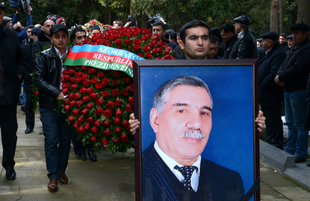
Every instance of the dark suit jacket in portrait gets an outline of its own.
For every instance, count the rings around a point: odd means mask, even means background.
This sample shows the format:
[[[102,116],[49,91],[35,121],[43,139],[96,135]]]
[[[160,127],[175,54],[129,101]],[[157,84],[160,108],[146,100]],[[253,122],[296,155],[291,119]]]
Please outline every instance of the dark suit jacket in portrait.
[[[197,201],[238,201],[244,196],[244,189],[242,179],[239,173],[236,172],[218,165],[204,158],[201,159],[201,167],[199,179],[199,184],[197,192],[188,191],[175,176],[154,149],[154,142],[142,153],[142,183],[143,201],[190,201],[188,200]]]

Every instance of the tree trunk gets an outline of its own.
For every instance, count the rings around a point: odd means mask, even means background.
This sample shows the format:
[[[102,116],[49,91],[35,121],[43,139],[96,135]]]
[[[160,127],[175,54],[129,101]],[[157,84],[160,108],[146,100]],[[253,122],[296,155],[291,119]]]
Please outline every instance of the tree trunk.
[[[280,34],[283,33],[283,13],[282,0],[280,0],[278,1],[279,9],[279,24]]]
[[[273,31],[278,33],[278,0],[273,0],[271,1],[270,16],[270,31]]]
[[[296,23],[299,23],[303,21],[305,23],[309,25],[310,25],[310,1],[308,0],[297,0],[297,19]]]

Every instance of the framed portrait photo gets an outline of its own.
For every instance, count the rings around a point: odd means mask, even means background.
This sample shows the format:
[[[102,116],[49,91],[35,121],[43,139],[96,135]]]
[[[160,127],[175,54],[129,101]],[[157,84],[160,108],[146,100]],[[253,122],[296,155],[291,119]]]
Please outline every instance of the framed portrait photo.
[[[134,61],[134,82],[135,118],[140,121],[140,126],[135,135],[135,146],[136,200],[205,200],[222,201],[249,200],[256,201],[260,200],[259,183],[259,136],[255,122],[258,112],[258,81],[257,77],[258,67],[257,60],[162,60]]]

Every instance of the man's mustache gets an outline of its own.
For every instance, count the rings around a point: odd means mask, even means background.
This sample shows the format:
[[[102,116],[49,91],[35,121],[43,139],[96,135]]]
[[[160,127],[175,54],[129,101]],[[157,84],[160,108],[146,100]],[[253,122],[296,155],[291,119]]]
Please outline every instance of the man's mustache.
[[[200,139],[198,140],[203,139],[205,138],[205,136],[200,130],[188,129],[188,130],[182,133],[182,137],[187,138],[188,138]]]

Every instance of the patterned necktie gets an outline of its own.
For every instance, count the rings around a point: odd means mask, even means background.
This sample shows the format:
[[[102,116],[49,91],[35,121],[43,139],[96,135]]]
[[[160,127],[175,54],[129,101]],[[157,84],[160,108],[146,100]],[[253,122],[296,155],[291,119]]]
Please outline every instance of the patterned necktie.
[[[182,182],[187,189],[187,190],[192,191],[193,191],[192,187],[191,186],[191,177],[194,171],[198,169],[196,166],[184,166],[180,167],[176,165],[174,168],[175,169],[179,171],[183,175],[185,179]]]

